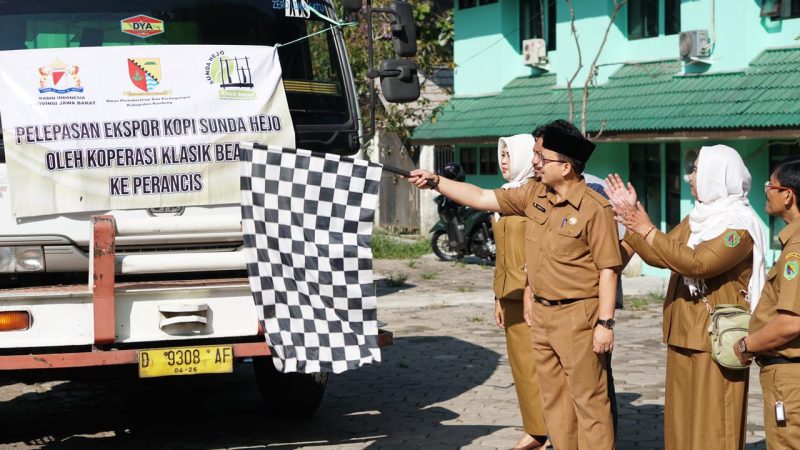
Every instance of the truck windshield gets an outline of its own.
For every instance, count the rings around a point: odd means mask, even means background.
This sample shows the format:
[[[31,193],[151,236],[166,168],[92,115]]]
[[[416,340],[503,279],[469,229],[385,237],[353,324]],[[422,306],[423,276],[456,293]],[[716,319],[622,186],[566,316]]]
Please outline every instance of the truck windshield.
[[[0,1],[0,50],[103,46],[160,45],[270,45],[287,43],[327,28],[329,24],[310,14],[308,18],[288,17],[284,0],[148,0],[126,1],[91,0],[67,1],[57,0]],[[287,97],[295,126],[301,129],[304,125],[333,126],[353,121],[348,104],[341,64],[333,34],[329,31],[278,49]],[[326,11],[327,2],[309,1],[310,6],[320,11]],[[148,33],[148,27],[158,32],[146,37],[131,34],[138,26],[140,35]],[[139,16],[149,16],[137,25],[130,24]],[[302,132],[298,134],[298,145],[302,144]],[[147,21],[153,19],[157,22],[148,25]]]

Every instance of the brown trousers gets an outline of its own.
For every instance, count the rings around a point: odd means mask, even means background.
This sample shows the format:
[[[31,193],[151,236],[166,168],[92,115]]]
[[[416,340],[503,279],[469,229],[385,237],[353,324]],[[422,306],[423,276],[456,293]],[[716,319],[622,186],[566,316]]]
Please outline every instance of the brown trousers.
[[[557,450],[572,450],[581,449],[606,450],[615,448],[613,424],[607,390],[606,357],[592,352],[594,326],[598,313],[598,299],[588,299],[564,305],[548,306],[533,302],[533,324],[531,331],[534,360],[539,377],[544,414],[550,441]]]
[[[533,436],[543,436],[547,434],[542,408],[538,377],[533,359],[533,352],[531,346],[531,332],[523,317],[523,300],[500,299],[503,308],[508,356],[516,391],[525,432]]]
[[[665,450],[739,450],[745,447],[746,417],[746,407],[748,387],[749,370],[731,370],[722,368],[711,359],[710,353],[673,346],[668,347],[665,393],[664,433]]]
[[[764,409],[764,423],[767,445],[769,450],[781,450],[800,449],[800,364],[777,364],[761,368],[760,379],[763,393]],[[782,401],[784,406],[785,422],[776,422],[775,407],[776,401]]]

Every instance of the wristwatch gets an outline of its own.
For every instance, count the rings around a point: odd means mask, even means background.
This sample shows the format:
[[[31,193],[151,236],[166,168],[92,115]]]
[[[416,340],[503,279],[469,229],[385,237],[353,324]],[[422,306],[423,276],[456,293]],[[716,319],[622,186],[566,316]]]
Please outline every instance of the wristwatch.
[[[746,336],[744,337],[743,337],[738,341],[737,342],[738,349],[741,354],[743,354],[748,353],[746,344],[745,340]]]
[[[598,319],[597,324],[602,326],[610,330],[613,330],[615,324],[615,320],[613,318],[609,319]]]

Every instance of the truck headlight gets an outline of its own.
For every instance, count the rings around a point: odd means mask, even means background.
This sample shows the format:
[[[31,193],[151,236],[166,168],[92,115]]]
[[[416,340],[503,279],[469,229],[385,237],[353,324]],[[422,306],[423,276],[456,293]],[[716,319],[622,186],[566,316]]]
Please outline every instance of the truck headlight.
[[[39,272],[44,271],[44,255],[42,247],[0,247],[0,273],[31,272]]]
[[[44,264],[43,247],[15,247],[15,256],[16,262],[15,266],[16,272],[29,272],[44,271]]]

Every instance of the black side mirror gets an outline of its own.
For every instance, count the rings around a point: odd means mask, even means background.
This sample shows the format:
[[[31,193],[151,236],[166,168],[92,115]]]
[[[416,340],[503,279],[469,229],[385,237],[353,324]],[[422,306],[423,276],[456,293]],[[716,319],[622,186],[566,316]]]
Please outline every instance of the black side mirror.
[[[362,6],[362,0],[342,0],[343,5],[345,10],[349,12],[355,12],[360,10]]]
[[[412,60],[398,59],[391,59],[381,62],[380,75],[381,90],[386,101],[393,103],[405,103],[417,100],[420,95],[420,85],[417,70],[417,66]]]
[[[394,49],[397,55],[403,57],[412,57],[416,55],[417,49],[417,45],[416,41],[417,35],[412,6],[408,3],[404,1],[393,1],[389,8],[394,14],[392,24],[393,43]]]

